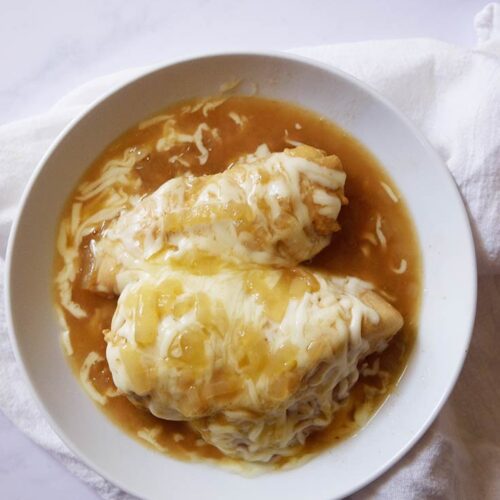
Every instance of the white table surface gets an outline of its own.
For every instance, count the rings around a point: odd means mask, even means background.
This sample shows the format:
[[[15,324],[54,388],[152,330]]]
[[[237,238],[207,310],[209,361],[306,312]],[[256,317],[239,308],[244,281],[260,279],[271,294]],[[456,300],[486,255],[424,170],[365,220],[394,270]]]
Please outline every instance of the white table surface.
[[[463,46],[473,46],[475,38],[472,22],[475,13],[487,3],[483,0],[313,0],[186,0],[180,1],[162,0],[80,0],[0,0],[0,124],[23,118],[46,110],[68,91],[94,77],[130,67],[159,63],[173,57],[211,50],[265,48],[275,49],[372,39],[415,37],[432,37]],[[93,499],[97,496],[21,433],[0,412],[0,498],[7,500],[22,499]]]

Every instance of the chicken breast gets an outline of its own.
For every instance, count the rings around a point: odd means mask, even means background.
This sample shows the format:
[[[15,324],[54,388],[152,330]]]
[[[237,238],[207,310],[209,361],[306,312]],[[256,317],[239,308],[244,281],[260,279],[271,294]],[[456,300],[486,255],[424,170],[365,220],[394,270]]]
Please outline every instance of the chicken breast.
[[[275,456],[292,454],[295,447],[303,443],[310,432],[329,424],[338,406],[358,379],[358,363],[371,352],[383,350],[404,322],[400,313],[373,291],[371,285],[352,277],[337,277],[304,268],[275,269],[261,266],[234,267],[219,259],[215,259],[197,272],[182,266],[164,269],[160,276],[143,278],[126,286],[120,297],[110,331],[106,333],[107,357],[115,385],[133,401],[143,406],[160,418],[187,421],[206,440],[227,455],[251,461],[269,461]]]
[[[345,176],[339,159],[310,146],[301,146],[281,153],[249,155],[220,174],[197,177],[179,177],[168,181],[155,192],[141,201],[131,210],[123,213],[105,230],[101,238],[91,244],[94,265],[87,282],[87,288],[95,291],[118,294],[126,284],[144,275],[153,273],[172,257],[193,249],[202,250],[205,254],[222,256],[227,260],[271,265],[292,266],[312,258],[330,242],[331,234],[339,229],[337,218],[342,205],[347,202],[344,193]]]

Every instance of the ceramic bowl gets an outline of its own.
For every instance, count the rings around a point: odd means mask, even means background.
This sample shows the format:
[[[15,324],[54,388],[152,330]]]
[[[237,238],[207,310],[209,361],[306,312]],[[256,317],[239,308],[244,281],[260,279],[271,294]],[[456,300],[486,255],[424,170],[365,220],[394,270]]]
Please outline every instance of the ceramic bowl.
[[[13,229],[8,250],[8,319],[16,355],[34,395],[52,426],[69,447],[89,466],[125,490],[143,498],[226,499],[329,499],[348,495],[376,478],[406,453],[433,421],[453,387],[462,365],[469,344],[475,312],[476,276],[474,249],[466,212],[453,180],[441,159],[414,126],[389,103],[369,87],[335,68],[295,56],[269,53],[241,53],[213,55],[172,63],[149,72],[114,91],[93,105],[61,134],[38,166],[26,190],[19,215]],[[371,151],[390,174],[407,202],[416,226],[423,256],[424,288],[418,339],[408,367],[397,388],[367,425],[355,435],[296,469],[248,478],[202,463],[184,463],[146,448],[125,434],[108,420],[83,391],[64,357],[59,341],[59,326],[53,309],[51,286],[56,230],[62,208],[81,175],[105,146],[131,126],[173,102],[195,96],[215,94],[222,83],[236,78],[256,83],[262,96],[290,101],[320,113],[348,131]]]

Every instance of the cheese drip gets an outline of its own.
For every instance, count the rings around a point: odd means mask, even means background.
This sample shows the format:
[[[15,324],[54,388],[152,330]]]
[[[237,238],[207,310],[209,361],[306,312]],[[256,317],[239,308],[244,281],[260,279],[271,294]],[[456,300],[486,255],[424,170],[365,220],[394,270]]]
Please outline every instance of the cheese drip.
[[[228,260],[271,265],[292,266],[311,258],[329,244],[332,232],[339,230],[337,218],[342,205],[347,202],[343,190],[346,176],[337,156],[327,156],[321,151],[306,145],[279,153],[247,156],[220,174],[197,177],[178,177],[167,182],[131,210],[124,213],[105,230],[101,239],[94,243],[95,274],[89,288],[102,292],[120,292],[127,283],[154,272],[172,257],[177,257],[196,249],[212,255],[222,255]]]
[[[80,305],[73,301],[72,288],[79,271],[79,249],[84,239],[97,231],[108,221],[119,215],[121,211],[131,207],[138,201],[138,196],[131,193],[138,191],[141,185],[140,179],[132,173],[135,164],[147,155],[148,149],[129,148],[125,150],[121,158],[117,157],[105,163],[95,180],[85,182],[80,185],[75,196],[76,201],[72,204],[70,216],[61,221],[57,241],[57,251],[65,263],[57,275],[56,280],[57,289],[61,304],[68,313],[77,318],[85,318],[87,314]],[[67,331],[63,314],[59,314],[61,325]],[[65,344],[69,343],[69,336]]]
[[[191,266],[164,267],[160,276],[143,278],[126,286],[120,297],[107,340],[107,358],[116,386],[160,418],[188,421],[205,439],[227,455],[251,461],[267,462],[277,455],[291,455],[311,431],[328,425],[335,411],[358,378],[358,362],[370,353],[383,348],[402,325],[401,314],[371,290],[371,285],[354,278],[340,278],[298,267],[279,269],[255,265],[234,267],[216,259],[194,270]]]

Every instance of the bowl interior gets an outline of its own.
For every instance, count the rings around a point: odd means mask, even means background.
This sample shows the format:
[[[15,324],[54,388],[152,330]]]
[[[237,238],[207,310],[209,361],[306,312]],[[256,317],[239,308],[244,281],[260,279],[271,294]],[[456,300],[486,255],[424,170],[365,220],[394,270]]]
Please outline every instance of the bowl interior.
[[[453,181],[439,158],[406,119],[364,85],[331,68],[291,56],[254,54],[235,54],[214,56],[185,61],[156,70],[126,85],[94,106],[65,132],[44,159],[31,183],[10,242],[8,288],[11,328],[16,351],[33,390],[50,421],[69,446],[97,471],[132,493],[149,498],[171,497],[233,499],[286,497],[290,500],[310,497],[329,498],[347,495],[381,473],[405,451],[429,425],[449,393],[460,370],[469,341],[475,306],[475,263],[473,245],[465,211]],[[392,176],[406,200],[416,225],[422,249],[425,277],[419,337],[409,366],[398,388],[361,432],[298,469],[248,479],[204,464],[186,464],[148,450],[121,432],[93,405],[72,374],[59,346],[59,327],[53,310],[51,287],[56,228],[63,205],[82,173],[109,142],[135,123],[173,102],[190,97],[216,93],[220,85],[235,78],[257,83],[260,95],[292,101],[313,110],[336,122],[368,147]]]

